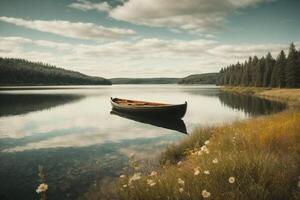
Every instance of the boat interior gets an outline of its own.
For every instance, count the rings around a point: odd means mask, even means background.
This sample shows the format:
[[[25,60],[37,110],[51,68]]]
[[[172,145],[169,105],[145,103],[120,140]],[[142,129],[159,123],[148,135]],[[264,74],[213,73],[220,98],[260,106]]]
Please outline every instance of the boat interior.
[[[138,106],[158,106],[171,105],[169,104],[157,103],[153,102],[139,101],[133,100],[123,99],[115,98],[113,99],[112,99],[115,103],[123,105]]]

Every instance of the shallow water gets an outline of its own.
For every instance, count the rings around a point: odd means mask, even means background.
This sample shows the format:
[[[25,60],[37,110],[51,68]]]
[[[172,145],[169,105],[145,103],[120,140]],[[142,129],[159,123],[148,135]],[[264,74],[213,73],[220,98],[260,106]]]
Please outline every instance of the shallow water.
[[[247,118],[253,115],[261,115],[279,111],[284,109],[284,105],[274,102],[253,97],[224,93],[220,93],[216,86],[143,85],[116,85],[112,86],[94,86],[66,87],[56,88],[52,87],[32,88],[26,88],[15,90],[0,90],[0,199],[29,199],[38,198],[35,189],[38,184],[38,165],[43,165],[49,189],[47,193],[48,199],[74,199],[87,190],[98,179],[116,176],[121,173],[121,169],[126,163],[129,154],[135,153],[137,157],[146,159],[154,157],[162,151],[168,144],[187,136],[176,127],[184,125],[188,132],[192,131],[194,127],[205,126]],[[168,127],[147,122],[144,123],[117,115],[111,113],[110,97],[115,97],[171,103],[179,103],[188,102],[188,109],[183,121],[179,124],[167,123]]]

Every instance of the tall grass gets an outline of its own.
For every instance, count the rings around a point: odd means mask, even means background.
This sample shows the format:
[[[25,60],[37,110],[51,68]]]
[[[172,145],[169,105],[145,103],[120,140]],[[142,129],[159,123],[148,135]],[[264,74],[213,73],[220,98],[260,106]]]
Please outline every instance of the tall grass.
[[[125,200],[129,199],[133,200],[176,199],[180,200],[189,199],[235,199],[252,200],[256,199],[279,200],[300,199],[299,187],[300,165],[300,112],[286,112],[270,116],[255,118],[246,121],[215,127],[196,129],[189,138],[182,141],[179,145],[170,147],[162,154],[161,159],[162,166],[151,173],[153,169],[149,170],[142,170],[133,165],[135,171],[129,170],[118,180],[115,186],[114,198]]]

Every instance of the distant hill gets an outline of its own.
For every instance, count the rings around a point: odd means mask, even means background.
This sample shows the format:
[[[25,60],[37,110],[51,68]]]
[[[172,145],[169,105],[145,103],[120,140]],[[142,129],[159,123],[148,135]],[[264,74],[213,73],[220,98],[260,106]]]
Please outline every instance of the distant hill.
[[[113,84],[175,84],[181,79],[179,78],[111,78],[113,79],[109,79],[112,83]]]
[[[100,77],[89,76],[75,71],[67,70],[50,65],[38,62],[31,62],[23,59],[3,58],[0,57],[0,85],[111,85],[110,81],[104,78]]]
[[[217,84],[218,79],[219,77],[219,73],[206,73],[202,74],[197,74],[188,76],[179,80],[178,83],[179,84]]]

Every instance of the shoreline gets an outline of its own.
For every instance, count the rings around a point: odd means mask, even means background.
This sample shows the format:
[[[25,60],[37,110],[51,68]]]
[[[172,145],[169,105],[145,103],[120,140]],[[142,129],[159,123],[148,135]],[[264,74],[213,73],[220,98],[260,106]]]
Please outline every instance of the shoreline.
[[[178,143],[170,146],[161,154],[160,159],[161,165],[151,171],[140,172],[134,169],[131,173],[122,175],[116,183],[116,199],[126,200],[140,198],[147,200],[158,199],[201,199],[204,193],[208,193],[215,199],[244,199],[248,200],[257,199],[269,200],[274,199],[297,199],[300,195],[298,190],[300,183],[298,171],[300,166],[297,162],[300,158],[298,153],[299,149],[300,117],[299,109],[293,108],[300,108],[300,89],[276,89],[264,88],[220,87],[221,91],[255,96],[271,100],[287,103],[287,109],[277,113],[265,116],[253,117],[246,120],[208,127],[199,127],[193,130],[191,135]],[[98,197],[102,195],[100,191],[96,189],[90,193],[91,197]]]
[[[274,101],[278,101],[284,103],[288,106],[288,109],[295,108],[299,109],[300,107],[300,88],[286,89],[287,88],[282,89],[276,88],[267,88],[247,87],[238,87],[222,86],[221,88],[220,86],[220,91],[224,92],[228,92],[247,95],[251,95],[262,98]]]

